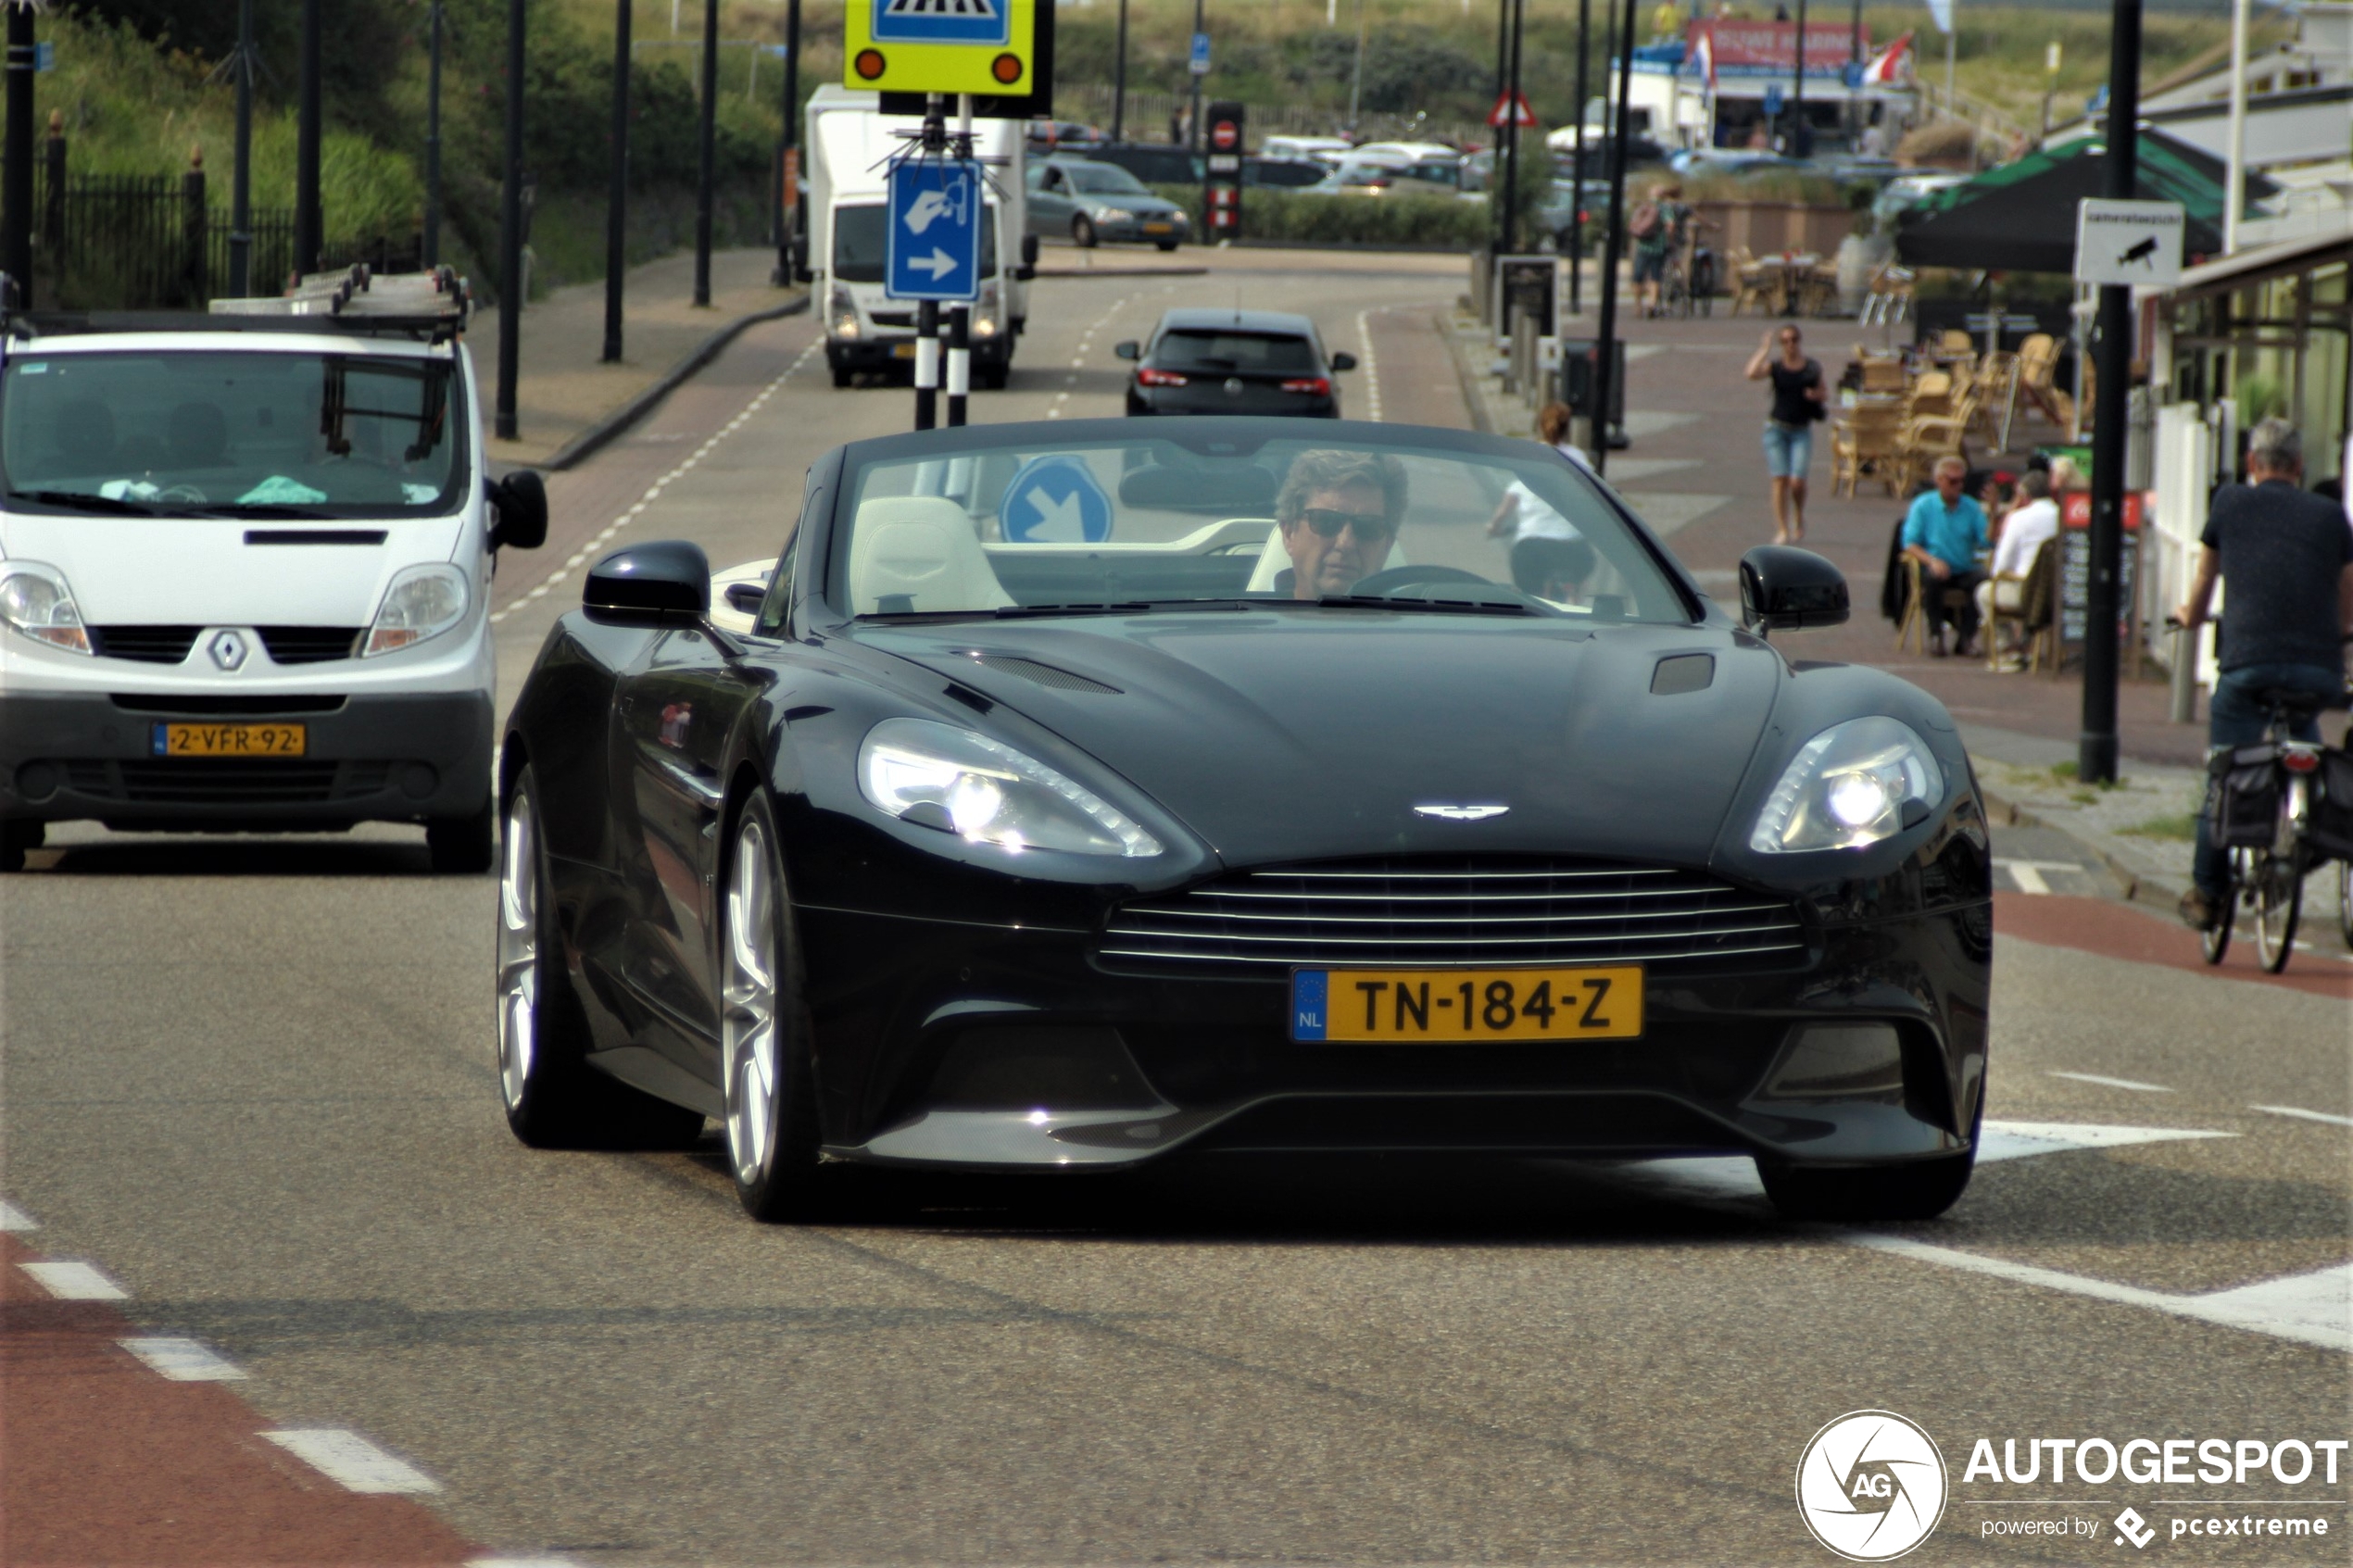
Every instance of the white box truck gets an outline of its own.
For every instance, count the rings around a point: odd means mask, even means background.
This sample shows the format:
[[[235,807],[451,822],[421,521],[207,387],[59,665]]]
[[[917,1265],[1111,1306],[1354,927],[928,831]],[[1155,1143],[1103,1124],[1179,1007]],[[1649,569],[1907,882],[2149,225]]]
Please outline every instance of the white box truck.
[[[887,165],[909,142],[898,132],[919,130],[919,119],[882,115],[878,94],[820,86],[807,108],[805,194],[808,229],[804,262],[824,325],[827,358],[836,386],[847,386],[858,371],[886,371],[912,363],[916,304],[885,295]],[[988,169],[988,223],[982,232],[980,298],[973,308],[970,334],[974,383],[992,390],[1004,385],[1017,337],[1026,328],[1027,283],[1034,271],[1036,241],[1026,234],[1026,127],[1022,122],[985,119],[974,121],[974,152]]]

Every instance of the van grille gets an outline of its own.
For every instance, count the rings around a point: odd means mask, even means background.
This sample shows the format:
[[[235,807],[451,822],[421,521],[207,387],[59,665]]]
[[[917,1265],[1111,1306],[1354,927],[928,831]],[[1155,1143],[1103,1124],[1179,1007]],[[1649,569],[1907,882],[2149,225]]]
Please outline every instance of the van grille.
[[[105,657],[167,665],[182,664],[202,628],[195,626],[153,625],[110,625],[88,627],[95,654]]]
[[[265,626],[257,629],[273,662],[283,665],[330,661],[352,658],[361,629],[348,627]]]
[[[1807,946],[1792,904],[1684,870],[1595,862],[1458,859],[1450,860],[1403,859],[1261,871],[1122,906],[1111,917],[1098,952],[1108,964],[1159,972],[1263,973],[1293,965],[1507,964],[1622,961],[1748,966],[1778,961]]]

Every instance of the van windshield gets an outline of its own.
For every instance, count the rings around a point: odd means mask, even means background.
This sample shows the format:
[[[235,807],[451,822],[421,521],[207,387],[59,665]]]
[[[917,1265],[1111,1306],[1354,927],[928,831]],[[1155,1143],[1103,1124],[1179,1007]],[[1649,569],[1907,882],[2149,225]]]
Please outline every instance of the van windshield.
[[[886,208],[878,205],[849,205],[837,207],[832,214],[833,236],[832,277],[836,282],[850,283],[878,283],[885,281],[887,235]],[[980,226],[979,275],[984,282],[993,277],[997,270],[996,222],[997,207],[991,202],[985,207],[985,220]]]
[[[242,516],[379,517],[447,513],[460,498],[468,419],[461,383],[449,360],[358,354],[147,350],[135,352],[23,353],[9,359],[0,382],[0,461],[10,508],[26,511]]]

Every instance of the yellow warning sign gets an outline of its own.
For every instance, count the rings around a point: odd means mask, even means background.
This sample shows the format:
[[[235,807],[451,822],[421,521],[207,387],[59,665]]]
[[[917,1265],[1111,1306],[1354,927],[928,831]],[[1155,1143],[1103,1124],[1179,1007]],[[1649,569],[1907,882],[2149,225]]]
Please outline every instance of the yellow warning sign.
[[[854,89],[941,94],[1026,94],[1033,89],[1036,6],[1051,0],[849,0],[846,9],[844,84]]]

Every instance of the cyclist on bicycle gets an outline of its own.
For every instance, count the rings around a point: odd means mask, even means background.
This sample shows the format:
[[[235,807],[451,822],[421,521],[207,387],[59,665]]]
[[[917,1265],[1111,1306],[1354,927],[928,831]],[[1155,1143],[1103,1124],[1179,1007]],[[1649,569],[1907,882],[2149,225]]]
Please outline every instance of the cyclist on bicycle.
[[[2213,495],[2189,595],[2177,616],[2193,632],[2205,621],[2217,578],[2229,583],[2221,627],[2219,677],[2209,707],[2209,746],[2220,749],[2260,742],[2270,715],[2258,697],[2268,688],[2287,688],[2333,695],[2345,689],[2342,641],[2353,625],[2353,533],[2341,508],[2298,488],[2303,468],[2300,434],[2287,420],[2272,418],[2259,421],[2249,435],[2248,485],[2224,484]],[[2183,922],[2201,931],[2230,918],[2228,855],[2201,817],[2197,829],[2193,888],[2180,902]],[[2317,719],[2297,725],[2294,739],[2318,740]]]
[[[1647,199],[1637,205],[1628,225],[1634,243],[1634,274],[1645,317],[1660,315],[1664,282],[1669,257],[1677,254],[1691,210],[1681,201],[1680,184],[1669,180],[1654,188]]]

